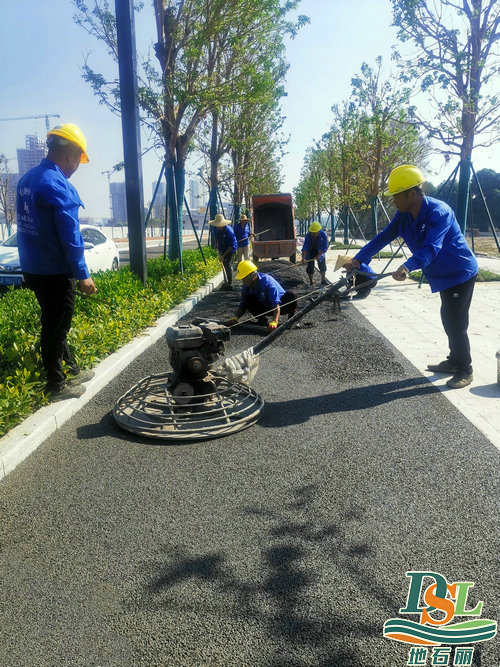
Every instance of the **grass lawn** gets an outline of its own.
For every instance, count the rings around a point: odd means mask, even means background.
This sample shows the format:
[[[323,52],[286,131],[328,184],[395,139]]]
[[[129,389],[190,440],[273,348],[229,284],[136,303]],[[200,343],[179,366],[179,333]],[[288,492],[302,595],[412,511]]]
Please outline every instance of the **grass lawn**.
[[[500,274],[495,273],[484,269],[479,269],[477,280],[477,282],[491,282],[500,281]],[[420,281],[422,275],[422,271],[418,270],[409,273],[408,277],[413,280]]]
[[[474,249],[476,253],[479,253],[494,257],[500,258],[500,253],[498,250],[494,237],[474,237]],[[469,247],[472,248],[472,243],[470,237],[466,237],[466,240]]]

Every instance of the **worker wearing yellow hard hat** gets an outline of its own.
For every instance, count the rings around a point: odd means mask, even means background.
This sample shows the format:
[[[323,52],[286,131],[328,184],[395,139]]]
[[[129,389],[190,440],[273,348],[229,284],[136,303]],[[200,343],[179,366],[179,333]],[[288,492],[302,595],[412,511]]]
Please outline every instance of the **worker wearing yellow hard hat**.
[[[326,259],[325,255],[328,249],[329,242],[326,233],[323,231],[319,222],[316,221],[311,223],[305,237],[302,249],[302,264],[307,264],[306,271],[309,279],[310,286],[314,285],[314,268],[315,261],[317,261],[321,277],[321,285],[327,284],[326,277]]]
[[[47,137],[50,146],[50,137],[57,136],[73,144],[81,150],[80,159],[80,163],[89,163],[89,158],[86,151],[87,145],[86,140],[81,130],[77,125],[71,123],[67,123],[62,125],[57,126],[48,132]]]
[[[71,354],[67,342],[73,314],[75,284],[86,294],[94,294],[97,289],[89,273],[84,254],[84,242],[80,232],[78,214],[82,202],[75,188],[68,180],[81,164],[89,162],[84,134],[75,124],[69,123],[52,128],[47,135],[48,154],[39,165],[31,169],[19,180],[17,188],[17,234],[20,262],[26,286],[34,292],[41,309],[41,353],[46,379],[46,390],[52,401],[78,397],[84,393],[85,389],[81,384],[92,378],[93,371],[81,371]]]
[[[389,176],[388,183],[388,189],[384,194],[387,196],[393,196],[416,187],[421,186],[424,182],[423,175],[418,167],[410,165],[402,165],[392,170]]]
[[[442,362],[428,365],[428,371],[452,376],[446,383],[449,388],[462,388],[468,386],[473,380],[472,362],[468,335],[469,311],[478,269],[477,260],[467,244],[452,209],[445,202],[425,196],[422,186],[424,182],[423,174],[417,166],[405,164],[392,170],[389,176],[387,195],[392,196],[397,211],[389,225],[365,246],[356,255],[346,266],[347,271],[369,261],[373,256],[398,237],[403,238],[412,254],[393,274],[395,281],[404,281],[409,272],[421,269],[427,279],[432,291],[440,293],[442,323],[448,338],[449,356]]]
[[[258,267],[252,262],[246,259],[238,264],[236,278],[243,281],[243,285],[241,293],[241,299],[235,317],[228,321],[229,326],[236,324],[247,310],[257,319],[257,323],[263,326],[267,326],[270,331],[276,329],[279,323],[280,316],[286,314],[290,317],[295,313],[296,308],[297,294],[292,290],[285,290],[273,276],[258,271]],[[266,315],[270,315],[272,319],[268,322]]]

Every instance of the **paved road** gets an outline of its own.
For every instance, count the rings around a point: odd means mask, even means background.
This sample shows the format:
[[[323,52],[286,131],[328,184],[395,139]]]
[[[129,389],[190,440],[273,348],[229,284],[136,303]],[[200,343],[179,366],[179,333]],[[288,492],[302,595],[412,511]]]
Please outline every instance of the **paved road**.
[[[148,259],[163,256],[164,252],[164,246],[163,242],[160,242],[156,245],[146,245],[146,254]],[[130,261],[129,249],[127,247],[120,251],[120,266],[128,265]],[[192,249],[198,247],[196,240],[191,238],[183,241],[183,249]],[[167,249],[168,252],[168,246]]]
[[[142,377],[168,368],[168,353],[163,339],[144,354],[0,484],[0,508],[3,534],[0,556],[1,592],[5,605],[1,614],[0,666],[146,666],[405,667],[409,647],[383,638],[382,627],[407,602],[407,570],[437,571],[452,581],[475,581],[469,604],[484,600],[483,618],[495,618],[498,599],[498,451],[348,303],[340,316],[326,303],[305,319],[312,326],[292,331],[264,353],[254,385],[267,402],[260,424],[233,436],[194,444],[162,444],[120,431],[109,414],[117,398]],[[235,293],[216,292],[208,297],[189,316],[232,313],[238,299]],[[476,647],[475,666],[496,667],[500,660],[499,643],[487,642]],[[234,334],[228,350],[241,351],[257,341],[256,336]],[[294,269],[286,275],[303,292]]]

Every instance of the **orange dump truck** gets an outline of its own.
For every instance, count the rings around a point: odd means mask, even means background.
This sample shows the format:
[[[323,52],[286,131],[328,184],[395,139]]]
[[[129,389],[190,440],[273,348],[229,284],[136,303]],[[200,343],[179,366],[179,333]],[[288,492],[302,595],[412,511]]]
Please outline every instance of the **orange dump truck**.
[[[274,259],[284,257],[288,257],[293,264],[296,259],[296,236],[294,220],[292,195],[287,193],[256,195],[252,197],[252,231],[257,235],[253,241],[253,262],[266,258]]]

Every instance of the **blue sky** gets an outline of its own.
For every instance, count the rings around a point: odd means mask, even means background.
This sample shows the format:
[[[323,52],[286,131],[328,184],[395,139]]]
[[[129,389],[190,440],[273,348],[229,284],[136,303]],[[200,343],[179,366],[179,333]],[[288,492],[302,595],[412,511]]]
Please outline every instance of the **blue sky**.
[[[74,8],[70,0],[17,0],[2,3],[2,21],[0,25],[0,42],[3,48],[0,118],[56,113],[61,114],[61,119],[50,119],[51,126],[59,122],[73,122],[80,125],[87,139],[90,164],[81,166],[72,179],[86,206],[86,214],[94,217],[109,216],[109,197],[107,176],[102,174],[122,159],[121,120],[101,106],[81,77],[81,68],[86,54],[97,70],[101,65],[105,74],[115,76],[103,47],[72,22]],[[284,191],[291,191],[297,185],[306,148],[328,130],[332,119],[331,106],[349,97],[351,77],[358,72],[363,61],[370,63],[379,55],[383,56],[387,75],[391,72],[390,48],[396,41],[395,29],[391,27],[391,4],[389,0],[359,0],[355,3],[342,0],[303,0],[298,11],[311,17],[311,21],[287,47],[289,66],[287,94],[282,103],[287,118],[284,129],[291,137],[287,155],[283,161]],[[45,135],[45,118],[35,120],[0,122],[0,152],[16,159],[16,149],[24,146],[24,134]],[[154,40],[154,18],[150,2],[146,0],[144,9],[136,19],[137,50],[144,52]],[[157,178],[161,165],[160,157],[151,153],[143,158],[145,204],[152,196],[151,184]],[[472,154],[476,170],[487,166],[500,171],[500,148],[484,149]],[[431,162],[430,180],[437,182],[451,171],[450,166],[443,168],[440,159]],[[116,181],[123,180],[123,172],[110,177]],[[12,172],[18,170],[15,159],[10,164]]]

